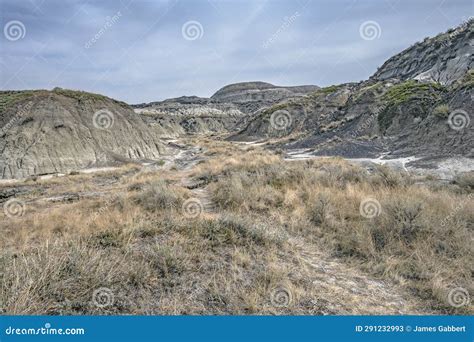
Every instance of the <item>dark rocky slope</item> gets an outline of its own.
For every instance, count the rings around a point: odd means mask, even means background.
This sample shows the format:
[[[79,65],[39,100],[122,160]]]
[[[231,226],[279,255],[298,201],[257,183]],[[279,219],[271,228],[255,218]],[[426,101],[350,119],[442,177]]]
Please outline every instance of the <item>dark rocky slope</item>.
[[[88,167],[105,166],[132,160],[152,160],[158,158],[163,151],[163,146],[157,136],[127,104],[97,94],[59,89],[51,91],[42,90],[34,91],[0,92],[0,124],[2,128],[0,135],[0,178],[19,178],[35,175],[53,173],[62,173]]]
[[[445,85],[451,84],[463,78],[467,71],[472,68],[473,54],[472,56],[474,35],[473,28],[473,20],[469,20],[456,28],[451,29],[444,33],[432,38],[426,38],[391,58],[384,63],[371,78],[375,81],[382,81],[394,78],[402,80],[414,79],[418,80],[435,82]]]
[[[323,88],[301,97],[283,100],[253,117],[245,128],[230,139],[237,140],[252,140],[274,138],[283,139],[286,148],[313,148],[316,154],[356,157],[367,157],[379,155],[384,152],[400,156],[418,155],[425,156],[459,155],[472,156],[474,139],[471,117],[473,106],[472,93],[473,77],[471,48],[473,21],[456,29],[419,43],[387,61],[368,81],[345,84]],[[432,48],[441,42],[450,49],[440,49],[441,54],[435,55]],[[420,77],[429,74],[433,77]]]

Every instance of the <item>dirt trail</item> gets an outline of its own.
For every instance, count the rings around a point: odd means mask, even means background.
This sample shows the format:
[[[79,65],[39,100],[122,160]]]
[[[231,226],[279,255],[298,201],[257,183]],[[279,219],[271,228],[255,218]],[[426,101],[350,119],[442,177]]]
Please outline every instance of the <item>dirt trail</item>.
[[[318,308],[326,314],[376,314],[383,315],[392,314],[396,315],[417,314],[428,314],[432,313],[417,299],[402,289],[393,284],[372,277],[334,258],[322,251],[317,250],[312,246],[308,246],[303,240],[293,240],[292,243],[295,251],[304,263],[312,270],[313,284],[320,300],[324,303],[324,307]]]
[[[314,246],[308,244],[301,238],[290,238],[288,242],[292,244],[292,249],[302,263],[308,267],[316,295],[316,305],[319,312],[326,314],[400,314],[431,314],[415,297],[393,284],[376,279],[350,266],[322,251],[316,250]],[[175,161],[175,165],[178,170],[180,185],[191,190],[195,198],[201,202],[204,213],[213,216],[219,216],[206,185],[198,182],[191,177],[192,171],[198,162],[203,159],[202,150],[194,147],[192,151],[179,153]]]
[[[206,185],[191,178],[193,168],[201,161],[205,159],[202,155],[203,150],[199,147],[186,145],[178,145],[180,150],[170,161],[168,167],[175,167],[178,171],[179,185],[190,190],[193,194],[193,198],[198,200],[200,203],[204,213],[211,214],[216,212],[215,206],[212,202],[209,192]]]

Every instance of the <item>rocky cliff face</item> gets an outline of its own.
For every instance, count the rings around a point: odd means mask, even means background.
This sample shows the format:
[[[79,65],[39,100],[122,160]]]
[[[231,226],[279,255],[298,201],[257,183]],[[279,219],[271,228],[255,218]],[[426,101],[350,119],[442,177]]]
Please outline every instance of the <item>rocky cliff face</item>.
[[[277,86],[269,83],[261,82],[243,82],[241,83],[231,84],[224,87],[217,91],[211,98],[220,102],[229,102],[234,104],[243,112],[249,114],[253,113],[258,110],[272,105],[288,98],[300,96],[319,89],[319,87],[313,85],[289,87]]]
[[[50,91],[0,92],[0,124],[3,128],[0,132],[0,178],[19,178],[35,175],[53,173],[62,173],[88,167],[105,166],[132,160],[156,160],[165,149],[157,136],[127,104],[99,95],[60,89]]]
[[[245,115],[236,106],[231,103],[221,103],[215,100],[193,96],[189,97],[184,96],[179,98],[145,104],[135,105],[135,112],[141,115],[144,121],[163,138],[174,138],[186,134],[208,134],[225,132],[239,128],[239,124]]]
[[[388,153],[399,156],[417,155],[426,156],[460,155],[473,157],[474,137],[471,118],[473,104],[472,89],[473,84],[472,55],[472,21],[457,28],[418,44],[391,58],[367,81],[323,88],[296,98],[286,99],[262,111],[251,119],[247,126],[230,139],[237,140],[255,140],[265,138],[278,138],[286,148],[313,148],[316,154],[355,157],[368,157]]]
[[[371,78],[375,81],[382,81],[394,78],[402,80],[413,79],[424,81],[436,82],[445,85],[449,85],[463,77],[469,69],[472,69],[473,57],[472,53],[474,44],[474,20],[471,19],[458,27],[432,38],[427,38],[387,60],[377,71]]]
[[[188,96],[145,104],[134,105],[135,111],[162,137],[166,138],[179,136],[185,134],[200,134],[236,132],[245,127],[249,119],[260,111],[284,99],[299,97],[309,92],[320,89],[316,86],[281,87],[262,82],[245,82],[226,86],[219,90],[210,98],[202,98],[194,96]]]

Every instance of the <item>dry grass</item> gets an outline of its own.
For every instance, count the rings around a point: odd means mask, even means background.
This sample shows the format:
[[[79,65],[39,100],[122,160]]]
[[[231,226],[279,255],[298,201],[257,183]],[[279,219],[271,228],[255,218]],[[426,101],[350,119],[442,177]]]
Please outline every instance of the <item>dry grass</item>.
[[[0,309],[9,314],[200,314],[274,313],[275,309],[270,302],[269,293],[290,271],[295,261],[285,248],[285,235],[271,227],[270,222],[261,219],[259,223],[228,213],[222,213],[211,218],[204,216],[190,220],[183,215],[181,205],[190,195],[189,191],[163,179],[163,171],[121,179],[105,197],[45,208],[28,205],[26,214],[18,218],[2,217],[0,243],[2,247],[0,282]],[[109,289],[113,296],[112,304],[99,308],[94,301],[94,292],[103,288]],[[306,277],[303,272],[297,272],[296,276],[302,283]],[[72,180],[65,178],[64,185]]]
[[[320,248],[330,248],[334,256],[339,257],[369,273],[398,283],[428,302],[434,309],[449,312],[472,312],[472,305],[454,309],[447,301],[447,295],[452,288],[462,287],[472,295],[474,288],[472,280],[474,260],[473,243],[474,204],[470,187],[470,174],[459,178],[454,182],[460,185],[445,186],[442,190],[414,183],[407,174],[399,173],[381,166],[372,174],[361,168],[338,159],[319,161],[261,163],[257,170],[253,165],[258,158],[252,157],[253,164],[246,164],[244,156],[239,159],[243,162],[236,167],[227,169],[211,187],[214,200],[222,210],[230,210],[243,215],[259,214],[277,217],[278,222],[297,228],[293,233],[306,239]],[[380,214],[371,219],[360,214],[360,203],[369,198],[376,199],[380,204]],[[264,162],[269,157],[263,156]]]
[[[237,147],[225,142],[214,144],[210,141],[203,141],[209,160],[199,164],[190,172],[194,180],[205,180],[217,210],[194,218],[187,217],[182,208],[183,203],[196,195],[181,185],[179,172],[166,170],[142,172],[135,166],[127,166],[111,173],[96,175],[73,175],[58,179],[22,184],[28,190],[17,197],[26,202],[26,214],[17,218],[9,218],[0,212],[0,309],[8,314],[273,314],[372,313],[368,309],[357,311],[335,293],[333,301],[342,303],[343,309],[328,310],[329,304],[313,304],[319,294],[313,283],[314,271],[303,262],[290,240],[297,238],[316,250],[328,250],[337,258],[379,278],[384,278],[404,286],[438,311],[462,313],[472,312],[472,306],[455,309],[446,304],[446,294],[452,287],[464,287],[472,294],[473,255],[472,238],[473,205],[468,178],[458,180],[459,184],[433,189],[423,185],[415,185],[409,176],[382,168],[371,174],[340,159],[298,162],[284,162],[276,155],[251,147]],[[66,203],[45,204],[32,198],[92,189],[102,195]],[[368,220],[360,215],[358,204],[367,197],[378,199],[382,209],[380,216]],[[281,309],[271,303],[271,292],[281,287],[291,292],[293,301]],[[112,299],[108,305],[98,307],[93,293],[103,288],[108,290],[105,300]]]

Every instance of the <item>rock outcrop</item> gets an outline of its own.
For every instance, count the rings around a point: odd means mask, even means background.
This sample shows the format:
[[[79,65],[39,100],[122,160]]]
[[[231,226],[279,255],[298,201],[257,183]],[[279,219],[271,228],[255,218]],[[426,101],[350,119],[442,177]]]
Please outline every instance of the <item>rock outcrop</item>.
[[[210,98],[205,98],[193,96],[187,96],[156,102],[134,105],[135,111],[141,115],[145,122],[157,132],[163,138],[175,137],[186,134],[235,133],[244,127],[253,115],[266,108],[285,99],[298,97],[320,88],[316,86],[306,86],[282,87],[262,82],[245,82],[228,85],[220,89]]]
[[[473,20],[457,28],[418,43],[389,59],[366,81],[320,88],[316,86],[283,87],[261,82],[247,82],[228,85],[217,91],[211,98],[183,97],[133,106],[100,95],[61,89],[30,91],[0,91],[0,178],[18,178],[41,174],[60,173],[82,168],[104,166],[131,160],[155,160],[164,152],[164,146],[160,139],[192,134],[228,134],[230,140],[246,140],[275,139],[278,146],[289,148],[311,148],[314,154],[354,157],[368,157],[389,154],[397,156],[430,156],[457,155],[473,157],[474,135],[472,123],[474,72],[472,68]]]
[[[236,106],[231,103],[222,103],[215,100],[193,96],[183,96],[183,97],[145,104],[134,105],[135,112],[141,115],[144,121],[162,138],[175,138],[182,135],[189,134],[205,134],[220,133],[240,129],[239,125],[246,114],[241,112]]]
[[[452,155],[473,156],[474,135],[472,124],[473,97],[472,92],[474,72],[472,68],[472,20],[458,28],[422,42],[389,59],[369,80],[358,83],[351,83],[323,88],[302,96],[282,100],[252,117],[246,127],[229,139],[238,140],[279,139],[281,146],[288,148],[312,148],[315,154],[328,155],[340,155],[348,157],[368,157],[389,154],[399,156],[428,156],[432,157]]]
[[[288,98],[300,96],[319,89],[319,87],[312,85],[288,87],[280,86],[276,86],[272,84],[263,82],[242,82],[228,85],[222,88],[212,95],[211,99],[221,102],[229,102],[234,104],[243,112],[249,114],[253,113],[261,109],[272,105]]]
[[[422,81],[435,82],[445,85],[449,85],[463,78],[467,71],[472,68],[473,59],[474,35],[474,20],[471,19],[458,27],[432,38],[426,38],[421,42],[417,43],[386,61],[371,78],[375,81],[382,81],[395,78],[402,80],[414,79]]]
[[[42,90],[34,91],[8,91],[0,92],[0,124],[2,128],[0,132],[0,178],[21,178],[33,175],[56,173],[65,173],[69,171],[90,167],[108,166],[123,162],[142,160],[156,160],[165,149],[157,136],[127,104],[97,94],[59,89],[51,91]]]

